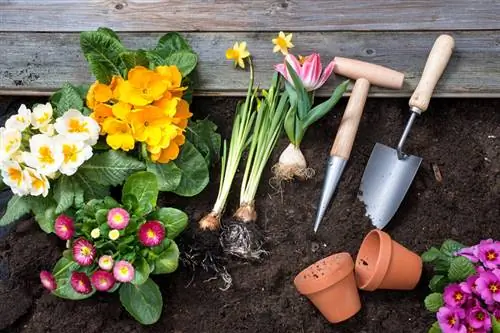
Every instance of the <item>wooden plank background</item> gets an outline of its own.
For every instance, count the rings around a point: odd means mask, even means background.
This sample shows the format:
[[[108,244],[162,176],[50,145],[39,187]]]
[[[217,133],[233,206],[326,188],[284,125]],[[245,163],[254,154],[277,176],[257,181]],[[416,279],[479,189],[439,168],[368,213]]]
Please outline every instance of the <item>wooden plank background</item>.
[[[0,5],[0,31],[49,31],[71,32],[94,29],[105,23],[109,27],[119,31],[267,31],[291,30],[312,31],[358,31],[379,30],[390,31],[413,30],[489,30],[500,29],[500,0],[450,0],[446,1],[428,0],[355,0],[348,1],[316,0],[176,0],[163,1],[159,0],[87,0],[1,0]]]
[[[6,94],[48,94],[66,82],[78,84],[92,82],[87,65],[79,49],[79,33],[0,33],[0,48],[5,56],[0,57],[0,91]],[[407,74],[403,90],[397,91],[372,87],[370,97],[388,96],[392,97],[409,96],[415,88],[430,49],[439,32],[396,32],[392,33],[378,32],[297,32],[294,36],[296,54],[307,54],[314,50],[320,53],[325,66],[335,55],[354,58],[392,67]],[[263,87],[268,86],[273,66],[283,60],[282,56],[272,53],[271,40],[276,33],[184,33],[186,37],[200,57],[197,73],[197,95],[244,95],[248,80],[248,72],[232,68],[232,63],[225,59],[224,51],[236,41],[246,40],[253,55],[256,69],[256,82]],[[474,96],[479,97],[500,96],[500,37],[496,31],[451,32],[456,40],[456,50],[445,72],[436,89],[435,96],[458,97]],[[154,46],[161,33],[120,33],[125,45],[131,48]],[[322,96],[329,95],[336,84],[344,79],[339,77],[335,81],[331,80],[318,93]]]

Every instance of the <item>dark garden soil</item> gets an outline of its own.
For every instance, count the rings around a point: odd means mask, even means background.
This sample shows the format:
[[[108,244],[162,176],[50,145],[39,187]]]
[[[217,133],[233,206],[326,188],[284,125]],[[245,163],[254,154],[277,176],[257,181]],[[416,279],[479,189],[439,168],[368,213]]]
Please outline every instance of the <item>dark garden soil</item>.
[[[282,195],[269,185],[270,166],[264,175],[257,199],[260,226],[268,237],[266,248],[270,254],[262,264],[251,264],[231,259],[225,264],[233,279],[233,286],[227,291],[220,290],[225,284],[212,271],[206,272],[199,268],[194,273],[190,267],[182,265],[174,274],[156,278],[164,297],[163,315],[157,324],[147,328],[137,324],[121,307],[117,295],[99,295],[88,300],[76,302],[61,300],[44,291],[39,282],[38,274],[41,269],[51,269],[65,245],[53,235],[46,236],[31,219],[18,224],[0,242],[0,328],[7,332],[175,332],[254,333],[303,332],[426,332],[434,317],[424,309],[423,303],[431,273],[427,267],[417,289],[410,292],[381,291],[361,293],[363,307],[360,313],[345,323],[330,325],[306,299],[298,294],[293,285],[293,278],[301,270],[317,260],[334,252],[347,251],[354,255],[364,235],[373,227],[364,215],[364,207],[357,199],[358,185],[375,141],[395,146],[408,117],[407,99],[386,100],[370,99],[367,104],[352,154],[331,207],[316,236],[312,234],[312,227],[321,188],[326,157],[337,129],[346,100],[342,100],[332,113],[308,132],[303,143],[303,151],[317,175],[309,181],[284,184]],[[460,100],[436,99],[431,102],[430,111],[418,119],[412,131],[406,150],[425,159],[401,207],[387,229],[394,239],[419,253],[449,237],[470,245],[484,238],[500,238],[500,100]],[[167,195],[163,196],[162,203],[184,209],[190,215],[190,227],[178,240],[184,250],[198,245],[200,235],[196,230],[197,222],[214,202],[217,190],[217,175],[209,187],[199,196],[188,200]],[[199,117],[208,116],[219,125],[224,137],[228,137],[233,112],[237,99],[218,98],[214,99],[196,98],[194,105],[195,114]],[[17,107],[21,99],[3,98],[1,113]],[[239,181],[228,206],[228,213],[233,213],[238,201]],[[273,164],[287,141],[283,139],[272,159]],[[434,169],[439,170],[443,180],[437,181]]]

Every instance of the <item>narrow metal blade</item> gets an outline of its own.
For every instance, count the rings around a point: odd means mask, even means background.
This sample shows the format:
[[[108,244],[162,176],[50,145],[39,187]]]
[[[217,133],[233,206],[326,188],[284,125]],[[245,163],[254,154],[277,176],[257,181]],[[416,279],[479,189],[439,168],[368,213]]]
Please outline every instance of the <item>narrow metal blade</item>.
[[[366,205],[366,215],[371,219],[374,226],[380,229],[384,228],[393,217],[400,205],[417,172],[423,158],[410,155],[403,159],[398,159],[396,150],[380,143],[376,143],[364,172],[361,182],[358,198]]]

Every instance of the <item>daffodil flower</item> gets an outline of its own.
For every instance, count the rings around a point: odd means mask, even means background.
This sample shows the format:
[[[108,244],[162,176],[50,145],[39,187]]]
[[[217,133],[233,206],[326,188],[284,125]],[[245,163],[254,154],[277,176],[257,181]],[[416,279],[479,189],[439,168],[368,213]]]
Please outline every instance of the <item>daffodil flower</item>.
[[[20,196],[28,195],[29,191],[29,180],[27,179],[27,175],[22,168],[18,162],[12,161],[6,161],[2,163],[1,171],[2,177],[5,184],[9,186],[13,194]]]
[[[288,53],[288,49],[289,49],[295,46],[291,43],[292,37],[292,33],[285,35],[284,31],[280,31],[277,38],[272,39],[272,43],[275,44],[273,51],[275,53],[280,51],[283,55],[287,55]]]
[[[44,104],[39,104],[34,107],[32,112],[31,115],[31,123],[34,129],[37,129],[45,127],[52,121],[53,114],[53,110],[52,106],[49,101],[48,103]]]
[[[20,131],[24,131],[31,123],[31,110],[27,108],[23,103],[18,110],[17,114],[13,115],[8,119],[7,120],[5,124],[5,127],[11,129],[16,129]]]
[[[58,134],[63,135],[69,139],[75,141],[83,141],[87,144],[91,145],[95,145],[98,139],[100,131],[99,125],[93,118],[82,115],[81,112],[75,109],[70,109],[61,117],[57,118],[54,127]]]
[[[18,151],[21,146],[22,135],[20,130],[12,128],[6,128],[2,127],[0,130],[0,161],[5,161],[9,159]]]
[[[50,188],[50,184],[46,176],[41,174],[34,169],[28,167],[24,170],[29,186],[29,194],[33,196],[37,196],[41,195],[45,198],[47,196]]]
[[[62,149],[62,145],[52,137],[50,137],[44,134],[38,134],[31,137],[30,142],[30,152],[24,152],[23,155],[24,160],[27,165],[35,169],[40,173],[47,176],[57,172],[61,166],[64,160],[64,155]]]
[[[237,41],[232,48],[227,49],[226,54],[226,58],[229,60],[234,60],[234,64],[236,68],[237,64],[240,68],[245,68],[245,64],[244,59],[250,56],[250,54],[247,48],[247,43],[243,41],[243,42],[238,43]]]
[[[92,157],[93,152],[91,146],[87,145],[82,141],[74,141],[62,135],[59,135],[54,138],[62,148],[64,158],[59,169],[62,174],[70,176],[74,174],[83,163]]]

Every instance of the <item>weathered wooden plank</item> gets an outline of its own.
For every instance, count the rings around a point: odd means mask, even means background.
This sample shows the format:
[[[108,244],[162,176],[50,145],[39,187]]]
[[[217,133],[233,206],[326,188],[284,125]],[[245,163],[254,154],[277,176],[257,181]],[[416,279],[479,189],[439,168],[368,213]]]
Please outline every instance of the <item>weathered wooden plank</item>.
[[[104,23],[109,27],[121,31],[267,31],[286,30],[319,31],[416,30],[475,30],[500,29],[500,0],[451,0],[447,1],[425,0],[364,0],[348,1],[316,0],[258,0],[246,1],[224,0],[112,0],[2,0],[0,4],[0,31],[29,31],[36,32],[45,31],[74,32],[93,29]]]
[[[0,91],[6,94],[33,94],[48,93],[59,87],[65,82],[78,84],[92,82],[85,60],[79,51],[79,35],[75,33],[0,33],[0,45],[3,55],[0,59]],[[321,53],[324,65],[336,55],[350,57],[391,67],[407,74],[403,90],[395,91],[373,87],[369,96],[409,96],[415,87],[430,49],[439,32],[397,32],[392,33],[382,32],[304,32],[295,34],[294,41],[297,47],[292,50],[297,54],[305,55],[313,50]],[[197,75],[196,95],[244,95],[247,85],[248,73],[234,68],[224,55],[226,49],[236,41],[246,40],[253,55],[256,68],[256,82],[264,87],[268,85],[274,65],[283,60],[280,55],[272,53],[271,39],[275,33],[185,33],[186,37],[200,57]],[[445,72],[436,89],[435,96],[484,97],[500,97],[500,31],[495,31],[452,32],[456,40],[456,50]],[[161,34],[157,33],[122,33],[121,36],[126,46],[133,48],[153,46]],[[343,78],[338,77],[335,81],[330,80],[325,87],[318,92],[320,96],[328,95]]]

